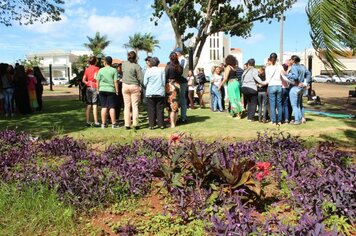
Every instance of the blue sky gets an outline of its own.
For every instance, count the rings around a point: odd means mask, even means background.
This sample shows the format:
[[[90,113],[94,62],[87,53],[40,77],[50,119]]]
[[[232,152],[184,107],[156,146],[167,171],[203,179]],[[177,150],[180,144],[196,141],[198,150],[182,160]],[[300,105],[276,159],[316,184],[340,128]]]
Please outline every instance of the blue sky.
[[[128,37],[137,32],[150,33],[160,40],[160,47],[155,50],[154,55],[158,56],[162,62],[166,62],[170,51],[175,47],[174,35],[169,20],[164,16],[156,27],[150,20],[152,12],[151,5],[152,1],[142,0],[108,0],[104,1],[84,0],[66,0],[65,12],[62,16],[62,21],[26,26],[20,26],[15,23],[13,27],[0,26],[1,35],[0,40],[0,62],[14,63],[17,59],[24,59],[26,54],[58,49],[71,50],[86,50],[83,44],[89,41],[86,36],[94,37],[96,31],[108,36],[108,39],[112,41],[111,45],[105,50],[105,54],[122,59],[126,58],[126,50],[122,45],[128,41]],[[251,37],[246,39],[231,37],[231,47],[242,48],[244,60],[255,57],[257,64],[262,64],[264,59],[272,52],[279,52],[279,22],[273,20],[273,24],[263,23],[256,23],[252,31]],[[305,11],[306,0],[299,0],[286,14],[284,37],[284,51],[302,51],[306,48],[311,48],[309,33],[309,28]],[[142,61],[145,56],[145,52],[139,55]]]

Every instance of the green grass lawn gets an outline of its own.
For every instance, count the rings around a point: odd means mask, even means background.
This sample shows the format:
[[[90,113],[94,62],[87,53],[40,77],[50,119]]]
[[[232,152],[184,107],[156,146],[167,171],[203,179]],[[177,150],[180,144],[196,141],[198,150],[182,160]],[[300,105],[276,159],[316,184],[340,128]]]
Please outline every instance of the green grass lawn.
[[[181,132],[192,135],[195,138],[209,141],[218,140],[226,140],[228,141],[252,139],[256,137],[258,132],[263,132],[268,130],[288,132],[294,135],[298,135],[309,142],[313,142],[321,140],[330,141],[334,141],[344,146],[353,148],[356,141],[356,120],[352,119],[339,119],[307,114],[307,124],[298,126],[284,125],[277,127],[270,124],[264,124],[256,122],[249,122],[245,119],[239,120],[233,119],[226,113],[214,113],[208,109],[197,109],[188,111],[188,115],[189,123],[180,125],[173,129],[169,128],[162,130],[161,129],[149,130],[145,112],[141,113],[140,129],[138,131],[126,130],[122,128],[117,129],[85,128],[85,104],[77,100],[51,100],[44,103],[44,112],[23,116],[18,116],[10,118],[1,117],[0,122],[0,129],[10,128],[28,132],[35,136],[39,136],[42,138],[49,138],[56,135],[68,135],[78,139],[83,139],[91,143],[108,144],[118,142],[128,142],[133,139],[147,137],[169,137],[172,133]]]

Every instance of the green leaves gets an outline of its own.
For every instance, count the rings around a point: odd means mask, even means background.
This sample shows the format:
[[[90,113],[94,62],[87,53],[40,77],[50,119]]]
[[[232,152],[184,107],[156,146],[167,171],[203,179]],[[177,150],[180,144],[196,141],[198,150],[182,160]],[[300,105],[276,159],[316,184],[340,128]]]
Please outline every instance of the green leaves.
[[[14,0],[8,0],[6,1],[1,1],[0,6],[0,24],[4,24],[6,26],[11,26],[15,22],[19,23],[20,25],[24,24],[25,25],[32,24],[39,21],[39,22],[44,23],[50,21],[57,21],[61,20],[60,15],[64,10],[61,6],[65,2],[61,0],[20,0],[22,1]]]
[[[107,39],[107,35],[100,36],[100,32],[96,32],[94,38],[92,38],[88,36],[87,37],[89,41],[89,43],[85,43],[84,46],[91,50],[93,54],[94,55],[96,56],[102,53],[105,48],[112,42]]]
[[[124,45],[125,48],[130,48],[132,49],[137,53],[142,50],[147,52],[147,54],[153,52],[155,47],[158,47],[159,49],[159,40],[156,39],[155,36],[151,35],[151,33],[146,33],[143,35],[140,33],[136,33],[132,36],[129,36],[129,42],[125,44]]]
[[[339,75],[344,66],[338,58],[338,56],[347,57],[351,56],[356,49],[356,22],[355,18],[356,12],[356,4],[354,0],[310,0],[306,9],[311,29],[310,35],[312,40],[313,46],[318,53],[318,57],[323,61],[326,66],[333,69]]]

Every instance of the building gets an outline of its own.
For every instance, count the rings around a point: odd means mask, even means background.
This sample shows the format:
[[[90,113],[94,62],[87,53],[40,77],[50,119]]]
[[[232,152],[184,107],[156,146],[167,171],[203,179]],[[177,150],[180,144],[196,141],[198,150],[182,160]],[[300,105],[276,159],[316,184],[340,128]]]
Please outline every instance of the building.
[[[52,66],[52,76],[55,77],[61,77],[65,78],[69,80],[72,78],[72,63],[75,62],[78,57],[78,55],[76,55],[70,51],[58,50],[51,50],[53,51],[48,51],[35,53],[31,53],[27,55],[26,56],[27,60],[30,60],[35,58],[36,57],[42,59],[41,62],[41,68],[43,73],[45,77],[49,77],[49,68],[51,64]]]
[[[335,74],[331,68],[327,68],[324,64],[319,58],[316,54],[316,51],[313,49],[307,49],[303,52],[287,52],[283,54],[283,62],[284,62],[289,59],[293,55],[298,55],[301,59],[301,64],[303,64],[311,71],[313,76],[318,75],[330,75],[330,76]],[[356,76],[356,55],[352,55],[351,52],[349,57],[346,57],[336,56],[345,67],[342,71],[344,73],[343,74]]]
[[[240,67],[243,60],[242,50],[238,48],[231,48],[230,43],[230,38],[222,32],[218,32],[208,37],[205,43],[198,61],[196,68],[204,68],[204,71],[207,76],[210,76],[211,74],[212,67],[224,63],[224,59],[227,55],[232,54],[238,59]]]

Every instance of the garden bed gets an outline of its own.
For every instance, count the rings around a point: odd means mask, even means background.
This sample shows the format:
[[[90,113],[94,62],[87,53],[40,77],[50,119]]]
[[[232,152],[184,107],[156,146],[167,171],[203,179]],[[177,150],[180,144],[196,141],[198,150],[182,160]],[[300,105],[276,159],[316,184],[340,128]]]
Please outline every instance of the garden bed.
[[[255,140],[231,143],[203,142],[181,134],[173,134],[169,140],[158,138],[139,139],[127,144],[111,145],[104,150],[94,149],[84,142],[66,136],[49,140],[35,140],[29,135],[11,130],[2,130],[0,134],[0,177],[2,186],[15,186],[20,192],[30,188],[35,190],[44,188],[51,192],[55,193],[56,199],[63,208],[74,209],[75,213],[70,215],[69,219],[76,222],[79,234],[142,235],[263,235],[267,234],[286,235],[355,235],[354,223],[355,211],[355,162],[352,154],[338,150],[328,141],[311,148],[306,148],[302,140],[284,133],[261,133]],[[11,211],[0,204],[0,234],[7,234],[9,227],[6,223],[6,210]],[[46,230],[41,229],[40,235],[45,235]],[[53,226],[46,226],[49,233]]]

